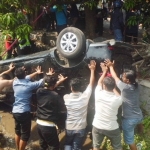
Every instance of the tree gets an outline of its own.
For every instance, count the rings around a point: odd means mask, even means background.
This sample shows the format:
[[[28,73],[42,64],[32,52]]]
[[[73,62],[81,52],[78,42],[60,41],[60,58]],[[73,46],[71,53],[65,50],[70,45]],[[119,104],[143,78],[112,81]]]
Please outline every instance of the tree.
[[[2,1],[0,5],[0,19],[1,23],[0,28],[3,32],[6,36],[6,34],[10,34],[14,37],[16,35],[22,36],[31,32],[33,26],[32,22],[30,25],[27,24],[25,16],[23,13],[23,10],[26,10],[32,16],[32,20],[34,20],[37,16],[37,12],[41,4],[47,3],[46,2],[46,0],[31,0],[33,1],[27,0],[0,0]],[[98,0],[84,0],[86,1],[82,1],[82,3],[85,8],[85,13],[86,19],[85,17],[86,23],[86,33],[88,33],[88,37],[91,38],[95,37],[94,36],[95,22],[95,17],[93,17],[95,12],[96,7],[98,3]],[[81,3],[81,1],[79,0],[64,0],[60,3],[66,4],[73,3],[71,2]],[[58,0],[49,0],[49,2],[55,4],[56,4],[61,2]]]
[[[25,14],[23,13],[23,9],[24,11],[26,10],[27,12],[28,8],[25,2],[26,1],[20,0],[12,0],[4,1],[6,0],[1,0],[0,9],[0,19],[1,25],[0,23],[0,28],[2,31],[3,35],[7,35],[8,34],[15,38],[18,34],[19,37],[25,36],[23,35],[28,34],[30,33],[32,29],[31,26],[28,25],[27,22]]]
[[[0,7],[0,22],[1,20],[0,28],[3,32],[5,34],[10,33],[8,34],[18,35],[18,33],[21,37],[23,34],[27,34],[31,32],[33,25],[31,21],[30,23],[31,27],[26,23],[26,19],[24,13],[23,15],[22,11],[25,10],[33,17],[30,19],[34,20],[37,16],[37,12],[41,4],[46,4],[47,0],[20,0],[1,0]],[[77,0],[61,0],[63,1],[57,0],[50,0],[47,2],[55,4],[59,3],[68,4],[73,2],[78,3],[82,3],[85,9],[86,32],[88,37],[89,38],[94,38],[95,34],[95,30],[94,32],[95,26],[95,12],[98,2],[103,0],[83,0],[85,1]],[[143,23],[143,27],[148,28],[150,24],[150,0],[125,0],[124,6],[126,10],[130,10],[131,8],[135,7],[140,10],[141,14],[137,17],[131,17],[129,20],[129,24],[134,24],[137,22]]]
[[[99,1],[94,0],[96,1],[92,0],[87,0],[89,1],[84,2],[85,10],[85,14],[86,28],[86,33],[88,33],[87,37],[88,35],[88,39],[89,38],[93,39],[95,36],[95,12],[98,2]]]
[[[136,16],[133,16],[129,18],[128,23],[129,25],[133,25],[139,23],[141,23],[144,29],[145,27],[145,30],[148,30],[150,26],[150,0],[125,0],[124,6],[127,11],[133,8],[136,8],[139,12],[140,13]],[[150,41],[150,34],[149,32],[145,32],[144,37],[146,41],[147,39],[149,43]]]
[[[131,10],[129,9],[135,8],[140,11],[140,14],[135,18],[130,19],[131,22],[129,23],[133,24],[138,21],[143,24],[143,27],[148,28],[149,28],[150,24],[150,1],[148,0],[132,0],[132,1],[130,0],[126,0],[124,6],[126,9],[127,10]]]

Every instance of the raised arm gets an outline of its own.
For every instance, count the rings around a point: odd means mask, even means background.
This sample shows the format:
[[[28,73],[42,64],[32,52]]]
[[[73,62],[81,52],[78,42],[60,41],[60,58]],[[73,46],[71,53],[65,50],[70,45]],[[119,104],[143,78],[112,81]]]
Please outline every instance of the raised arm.
[[[54,87],[55,88],[67,79],[69,77],[64,77],[63,75],[59,74],[58,76],[58,80],[59,79]],[[48,75],[52,75],[55,74],[54,69],[53,68],[49,68],[49,72],[45,73]]]
[[[60,74],[58,77],[59,79],[57,82],[54,87],[55,88],[67,79],[69,77],[64,77],[64,76]]]
[[[114,88],[113,91],[114,92],[116,96],[120,96],[120,93],[116,90],[118,89]]]
[[[12,62],[9,66],[9,69],[1,73],[0,76],[2,76],[4,74],[9,74],[15,67],[13,63]]]
[[[115,71],[114,70],[114,61],[112,62],[108,59],[107,59],[103,62],[105,62],[105,65],[109,67],[110,71],[110,72],[112,76],[115,80],[116,83],[120,80]]]
[[[89,85],[92,86],[94,85],[95,78],[94,71],[95,73],[96,63],[93,59],[92,61],[91,59],[90,64],[88,64],[88,66],[91,72]]]
[[[98,81],[98,85],[101,86],[102,86],[103,79],[104,79],[106,74],[108,70],[108,69],[107,65],[106,67],[104,63],[100,63],[100,66],[102,70],[102,74]]]
[[[34,78],[36,75],[43,73],[41,70],[41,66],[38,66],[35,70],[35,72],[29,75],[30,79]]]

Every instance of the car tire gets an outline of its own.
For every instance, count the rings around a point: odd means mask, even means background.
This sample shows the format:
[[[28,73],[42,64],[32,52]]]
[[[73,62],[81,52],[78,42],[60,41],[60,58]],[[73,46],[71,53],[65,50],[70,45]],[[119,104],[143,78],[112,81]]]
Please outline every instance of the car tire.
[[[56,45],[57,45],[57,49],[60,53],[61,54],[66,58],[71,59],[72,59],[76,58],[82,54],[86,51],[86,40],[85,36],[82,31],[74,27],[68,27],[64,29],[59,33],[59,34],[57,38]]]

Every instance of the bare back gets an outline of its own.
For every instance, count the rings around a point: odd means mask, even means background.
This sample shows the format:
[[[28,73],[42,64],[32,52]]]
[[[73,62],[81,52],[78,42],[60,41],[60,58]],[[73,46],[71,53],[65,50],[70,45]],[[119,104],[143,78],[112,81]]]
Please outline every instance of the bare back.
[[[0,92],[6,87],[12,86],[13,80],[0,80]]]

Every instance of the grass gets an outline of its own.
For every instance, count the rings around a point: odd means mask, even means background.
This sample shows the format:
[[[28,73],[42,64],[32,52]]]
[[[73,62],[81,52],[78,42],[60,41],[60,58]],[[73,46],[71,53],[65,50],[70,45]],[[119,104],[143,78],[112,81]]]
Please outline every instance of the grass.
[[[135,132],[135,134],[134,139],[136,144],[140,143],[142,146],[142,150],[150,150],[150,128],[149,130],[150,124],[150,117],[149,115],[145,115],[142,124],[143,122],[144,129],[143,133],[138,134],[137,129],[136,127]],[[106,138],[103,144],[103,150],[113,150],[113,148],[112,148],[110,140]],[[123,150],[130,150],[127,144],[126,145],[123,139],[123,133],[121,133],[122,138],[122,142]]]

